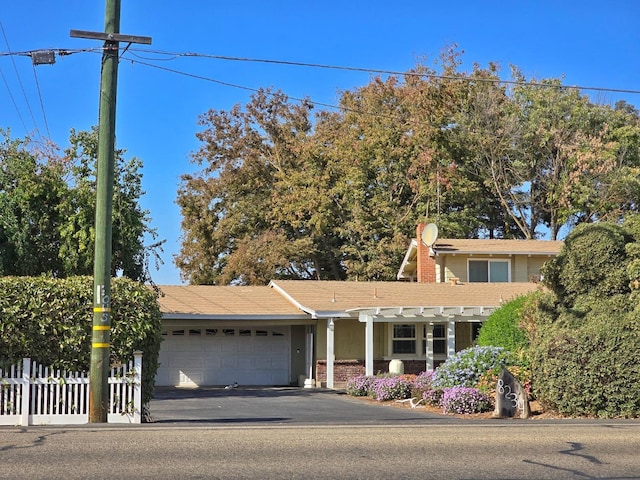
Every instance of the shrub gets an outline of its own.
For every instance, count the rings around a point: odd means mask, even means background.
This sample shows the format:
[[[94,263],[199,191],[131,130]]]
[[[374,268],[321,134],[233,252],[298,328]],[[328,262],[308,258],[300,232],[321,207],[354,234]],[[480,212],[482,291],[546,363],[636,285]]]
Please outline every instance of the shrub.
[[[619,417],[635,418],[640,416],[640,373],[640,324],[637,314],[632,313],[613,320],[609,315],[588,315],[582,319],[583,326],[570,328],[557,324],[545,330],[544,335],[539,335],[532,347],[532,375],[535,394],[544,406],[570,416],[592,416],[604,418]]]
[[[431,406],[440,407],[442,398],[444,391],[438,388],[432,388],[432,389],[424,391],[421,398],[423,399],[426,404]]]
[[[369,396],[374,377],[362,374],[348,379],[346,385],[347,394],[354,396]]]
[[[525,330],[519,327],[521,313],[527,297],[521,296],[505,304],[492,313],[482,325],[477,341],[477,344],[481,346],[494,346],[501,347],[511,352],[520,352],[528,346],[528,339]]]
[[[465,387],[458,386],[444,389],[440,404],[443,409],[443,413],[448,414],[454,413],[461,414],[481,413],[492,409],[492,404],[489,397],[475,388]]]
[[[395,400],[411,398],[411,394],[413,385],[413,380],[415,376],[398,375],[394,376],[387,376],[375,377],[373,381],[371,391],[372,395],[376,400],[381,401]]]
[[[622,225],[601,223],[577,226],[567,238],[563,249],[555,260],[547,262],[544,267],[545,283],[554,293],[553,301],[539,304],[528,330],[533,333],[529,350],[534,394],[542,405],[570,416],[623,417],[640,417],[640,352],[640,290],[636,286],[640,269],[640,217],[630,214]]]
[[[432,390],[432,382],[434,374],[434,371],[425,371],[417,375],[413,382],[411,394],[411,398],[424,398],[424,393]]]
[[[457,386],[466,387],[475,387],[483,374],[489,370],[500,366],[509,362],[509,353],[501,347],[473,347],[461,351],[449,358],[446,362],[436,369],[433,379],[432,386],[440,388],[449,388]]]
[[[90,363],[93,314],[93,281],[91,277],[71,277],[60,279],[43,277],[0,277],[0,346],[1,362],[12,364],[27,356],[41,364],[57,369],[84,372],[89,371]],[[112,280],[111,359],[113,363],[125,362],[131,359],[135,350],[143,351],[142,391],[143,403],[147,404],[152,397],[161,339],[161,312],[154,292],[140,283],[124,278]]]

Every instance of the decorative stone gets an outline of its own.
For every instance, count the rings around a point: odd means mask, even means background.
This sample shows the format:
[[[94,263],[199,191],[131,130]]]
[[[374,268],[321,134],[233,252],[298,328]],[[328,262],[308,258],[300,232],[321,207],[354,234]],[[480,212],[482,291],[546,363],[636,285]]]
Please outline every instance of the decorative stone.
[[[401,360],[395,359],[394,359],[389,362],[389,373],[392,374],[404,374],[404,364]]]
[[[495,409],[493,413],[493,417],[504,418],[511,418],[517,416],[524,419],[530,417],[530,408],[527,393],[520,383],[506,368],[502,368],[496,387],[495,398]]]

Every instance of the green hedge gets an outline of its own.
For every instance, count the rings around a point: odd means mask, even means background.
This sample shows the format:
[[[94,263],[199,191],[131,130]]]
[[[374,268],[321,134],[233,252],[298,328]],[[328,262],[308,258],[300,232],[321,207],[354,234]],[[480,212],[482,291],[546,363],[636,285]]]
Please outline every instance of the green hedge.
[[[544,284],[550,289],[549,293],[539,298],[537,308],[525,324],[530,337],[529,355],[534,393],[543,404],[571,416],[622,417],[640,417],[640,287],[640,216],[629,215],[622,225],[605,223],[582,225],[574,229],[566,239],[564,247],[556,259],[546,263]]]
[[[525,302],[528,299],[524,296],[520,296],[506,303],[491,314],[483,324],[478,335],[477,344],[480,346],[494,346],[501,347],[517,355],[528,347],[529,343],[526,331],[519,326]]]
[[[582,325],[569,328],[560,322],[551,325],[540,334],[532,344],[531,361],[534,391],[543,404],[569,416],[591,416],[604,418],[619,417],[635,418],[640,415],[640,342],[640,323],[635,312],[621,318],[609,315],[590,315],[584,319]]]
[[[0,277],[0,362],[5,365],[17,362],[26,356],[47,366],[74,371],[89,371],[93,314],[93,281],[91,277],[70,277],[62,280],[44,277]],[[140,349],[143,353],[142,392],[145,405],[152,398],[161,340],[161,312],[154,292],[140,283],[124,278],[112,280],[111,364],[126,362],[133,358],[133,352]]]

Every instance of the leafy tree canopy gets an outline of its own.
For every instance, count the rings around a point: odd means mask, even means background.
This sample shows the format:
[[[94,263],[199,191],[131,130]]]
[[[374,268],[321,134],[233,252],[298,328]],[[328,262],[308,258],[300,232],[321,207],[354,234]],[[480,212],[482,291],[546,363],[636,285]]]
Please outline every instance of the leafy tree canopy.
[[[437,221],[442,236],[457,238],[537,238],[545,231],[555,238],[562,227],[607,220],[620,221],[637,210],[640,193],[640,124],[637,111],[623,102],[613,107],[593,103],[576,89],[563,86],[561,79],[528,79],[514,66],[511,71],[512,84],[501,83],[500,68],[494,64],[467,72],[460,71],[461,55],[454,47],[444,52],[431,67],[421,63],[404,75],[372,78],[368,85],[341,92],[337,110],[319,110],[309,100],[293,103],[281,92],[265,89],[255,93],[247,104],[227,110],[210,110],[200,117],[200,149],[192,154],[200,172],[183,176],[177,199],[182,211],[183,244],[175,260],[184,279],[196,284],[263,283],[276,278],[392,280],[419,221]]]
[[[58,277],[93,274],[95,206],[95,189],[97,146],[97,129],[87,132],[71,131],[69,148],[61,156],[56,145],[35,144],[27,137],[23,139],[11,139],[9,132],[0,130],[0,275],[32,276],[46,274]],[[112,273],[141,281],[150,281],[149,262],[152,258],[158,260],[162,242],[157,242],[155,229],[150,228],[149,212],[140,208],[139,199],[144,193],[141,188],[140,159],[125,160],[123,150],[116,150],[113,212]],[[152,245],[145,245],[145,237],[153,239]]]

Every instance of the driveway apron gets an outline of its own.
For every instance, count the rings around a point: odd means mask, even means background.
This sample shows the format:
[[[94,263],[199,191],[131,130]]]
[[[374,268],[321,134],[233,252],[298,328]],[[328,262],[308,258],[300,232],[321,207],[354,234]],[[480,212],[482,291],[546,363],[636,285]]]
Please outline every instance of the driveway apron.
[[[444,420],[457,421],[453,418],[430,413],[423,409],[402,408],[387,404],[380,404],[349,396],[341,391],[322,389],[307,389],[292,387],[240,387],[234,388],[224,388],[202,387],[193,389],[177,388],[157,388],[150,404],[150,413],[153,421],[159,423],[207,423],[219,425],[327,425],[359,425],[404,424],[411,425],[432,423],[436,419],[440,423]]]

